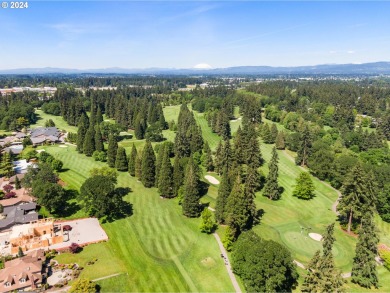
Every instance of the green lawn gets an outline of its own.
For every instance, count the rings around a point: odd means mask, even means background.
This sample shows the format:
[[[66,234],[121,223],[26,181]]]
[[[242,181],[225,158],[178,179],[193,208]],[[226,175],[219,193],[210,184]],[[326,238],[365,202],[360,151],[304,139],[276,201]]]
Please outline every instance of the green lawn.
[[[200,233],[198,227],[201,219],[188,219],[181,215],[181,209],[176,200],[166,200],[159,197],[155,188],[147,189],[126,173],[120,173],[117,185],[131,188],[132,192],[125,197],[133,206],[134,214],[130,217],[113,222],[102,224],[110,239],[107,243],[96,244],[87,247],[78,255],[72,255],[67,253],[56,256],[60,261],[66,263],[78,261],[82,265],[93,258],[99,258],[98,262],[91,266],[85,266],[82,276],[93,279],[116,273],[124,272],[129,274],[105,280],[99,281],[103,291],[160,291],[164,292],[193,291],[234,291],[222,260],[218,246],[213,236]],[[66,171],[60,174],[61,179],[68,183],[69,187],[78,189],[87,176],[90,169],[105,165],[76,152],[74,147],[62,148],[56,146],[44,147],[49,152],[64,162],[64,167]],[[70,217],[85,215],[82,209]]]
[[[35,125],[31,125],[32,128],[40,127],[40,126],[44,127],[47,120],[52,119],[58,129],[63,130],[67,132],[72,132],[77,133],[77,127],[68,125],[66,121],[61,117],[63,116],[56,116],[49,114],[44,113],[42,110],[37,109],[35,112],[36,113],[38,117],[38,121]]]

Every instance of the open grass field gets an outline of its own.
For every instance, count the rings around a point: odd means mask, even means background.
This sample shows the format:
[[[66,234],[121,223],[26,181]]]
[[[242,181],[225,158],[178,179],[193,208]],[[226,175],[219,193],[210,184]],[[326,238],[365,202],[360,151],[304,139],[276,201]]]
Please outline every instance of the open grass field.
[[[63,116],[56,116],[49,114],[44,113],[42,110],[37,109],[35,112],[36,113],[38,117],[38,121],[35,125],[31,125],[32,128],[40,127],[44,127],[47,120],[52,119],[58,129],[63,130],[67,132],[72,132],[77,133],[77,127],[68,125],[66,121],[61,117]]]
[[[199,219],[188,219],[181,215],[181,209],[176,200],[167,200],[161,199],[155,189],[146,189],[136,179],[131,177],[126,173],[120,173],[117,185],[131,188],[132,192],[125,197],[133,206],[134,214],[128,218],[109,223],[102,224],[110,239],[107,243],[95,244],[85,248],[80,254],[76,256],[66,253],[56,257],[61,261],[66,263],[74,261],[75,257],[83,263],[94,258],[99,258],[98,262],[91,266],[86,266],[81,275],[93,279],[116,273],[125,272],[129,275],[123,275],[108,279],[99,281],[103,291],[119,292],[128,291],[160,291],[164,292],[193,291],[232,291],[233,288],[221,258],[218,246],[213,236],[199,233]],[[69,187],[78,189],[87,177],[90,169],[94,167],[100,167],[104,165],[76,152],[74,147],[62,148],[54,146],[44,148],[49,152],[64,162],[64,167],[66,171],[60,174],[61,179],[69,184]],[[78,211],[73,216],[84,216],[83,211]]]

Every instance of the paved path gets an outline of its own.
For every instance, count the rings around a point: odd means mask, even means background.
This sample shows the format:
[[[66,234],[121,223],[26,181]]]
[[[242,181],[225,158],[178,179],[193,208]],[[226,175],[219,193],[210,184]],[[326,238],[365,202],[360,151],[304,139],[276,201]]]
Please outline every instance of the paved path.
[[[92,280],[94,282],[95,282],[106,279],[118,276],[123,274],[125,273],[118,273],[114,274],[103,277]]]
[[[217,233],[213,233],[213,234],[217,241],[222,255],[223,255],[224,259],[226,265],[225,265],[232,283],[234,288],[235,288],[235,292],[240,293],[241,293],[241,290],[239,286],[235,276],[231,268],[231,265],[226,251],[224,247],[218,234]]]
[[[208,205],[208,209],[213,212],[215,212],[215,209],[209,206]]]
[[[294,263],[299,267],[303,269],[305,269],[305,266],[303,264],[296,260],[293,260]]]

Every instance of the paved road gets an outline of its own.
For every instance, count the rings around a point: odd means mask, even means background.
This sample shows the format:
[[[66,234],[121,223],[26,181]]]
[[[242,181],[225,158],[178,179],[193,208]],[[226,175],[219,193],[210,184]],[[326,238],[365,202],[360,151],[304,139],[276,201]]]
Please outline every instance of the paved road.
[[[218,234],[217,233],[213,233],[213,234],[217,241],[222,255],[223,255],[225,263],[225,266],[227,270],[232,283],[236,293],[241,293],[241,290],[234,274],[232,270],[230,262],[228,258],[227,252],[224,247]]]

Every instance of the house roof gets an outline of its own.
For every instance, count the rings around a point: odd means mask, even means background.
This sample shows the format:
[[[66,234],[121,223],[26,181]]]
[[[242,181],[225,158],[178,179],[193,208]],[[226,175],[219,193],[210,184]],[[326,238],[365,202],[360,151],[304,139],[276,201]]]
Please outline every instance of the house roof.
[[[36,137],[43,136],[54,136],[58,138],[60,136],[61,132],[55,127],[37,127],[39,128],[32,129],[31,132],[31,139]]]
[[[0,200],[0,204],[4,205],[2,206],[4,207],[16,205],[20,203],[21,202],[26,202],[35,201],[36,199],[36,198],[27,194],[26,193],[24,188],[22,188],[18,190],[14,190],[12,191],[16,193],[16,197],[7,199]],[[20,179],[19,175],[18,176]]]
[[[31,137],[31,140],[33,144],[38,144],[42,143],[46,141],[46,137],[44,136],[40,137]]]
[[[25,256],[9,261],[5,262],[5,268],[0,271],[0,292],[4,292],[15,291],[29,286],[34,287],[42,282],[42,277],[41,273],[42,269],[42,264],[45,259],[43,248],[35,252],[30,253]],[[11,286],[4,286],[8,282]],[[21,278],[25,280],[24,282],[21,282]]]
[[[26,134],[22,132],[17,132],[19,133],[16,133],[15,137],[18,138],[25,138],[27,135]]]
[[[30,202],[24,203],[18,205],[5,207],[3,213],[7,218],[0,220],[0,229],[4,229],[9,228],[17,224],[22,224],[29,223],[38,219],[38,213],[35,211],[36,207],[36,202]]]

